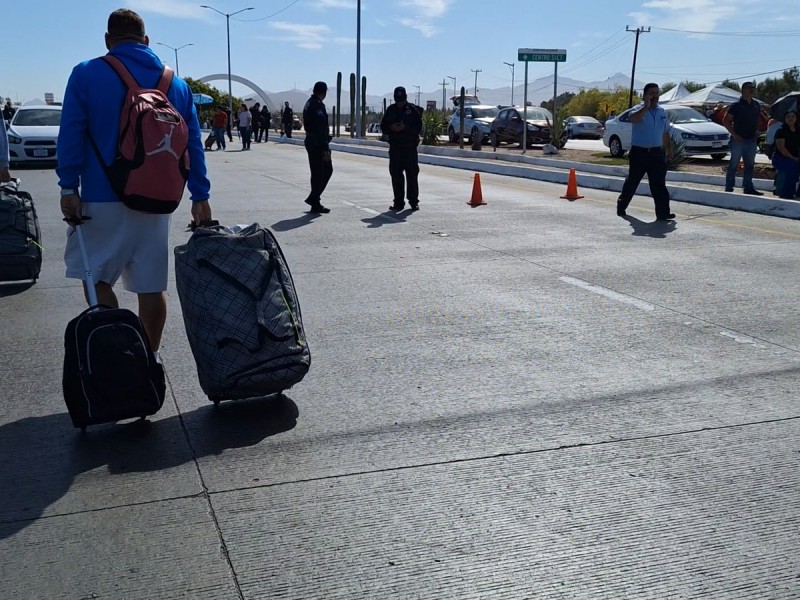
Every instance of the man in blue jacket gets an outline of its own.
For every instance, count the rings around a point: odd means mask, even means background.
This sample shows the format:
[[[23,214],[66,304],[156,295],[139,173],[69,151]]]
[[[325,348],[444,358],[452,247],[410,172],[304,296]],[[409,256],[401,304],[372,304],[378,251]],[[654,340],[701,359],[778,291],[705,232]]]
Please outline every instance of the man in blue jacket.
[[[171,215],[140,212],[126,207],[112,190],[110,183],[90,141],[90,135],[106,165],[111,164],[117,152],[120,112],[126,87],[110,65],[100,58],[79,63],[71,73],[64,96],[60,129],[57,147],[59,185],[61,189],[61,211],[66,219],[75,220],[90,217],[83,227],[99,303],[113,307],[119,306],[113,286],[121,276],[124,288],[138,295],[139,314],[153,350],[158,351],[166,318],[166,301],[164,293],[167,287],[169,260],[168,236]],[[139,84],[147,88],[156,88],[164,65],[151,50],[141,17],[129,9],[118,9],[109,16],[105,42],[110,54],[122,61]],[[174,77],[168,93],[169,100],[181,114],[189,129],[188,151],[190,160],[188,184],[192,202],[191,213],[195,223],[212,219],[209,202],[210,183],[206,175],[205,156],[191,90],[184,81]],[[65,255],[67,278],[83,279],[84,269],[74,230],[69,228]]]

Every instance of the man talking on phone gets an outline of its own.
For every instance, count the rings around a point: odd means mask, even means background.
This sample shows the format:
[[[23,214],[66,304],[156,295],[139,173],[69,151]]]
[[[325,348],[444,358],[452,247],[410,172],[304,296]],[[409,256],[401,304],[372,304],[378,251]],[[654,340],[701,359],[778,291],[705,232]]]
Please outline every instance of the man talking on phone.
[[[658,105],[659,87],[657,83],[649,83],[644,86],[643,101],[628,114],[632,126],[632,145],[629,153],[629,172],[617,202],[617,216],[626,217],[626,210],[644,175],[646,174],[655,205],[656,220],[663,221],[674,219],[675,215],[670,212],[669,193],[665,183],[668,162],[672,157],[672,148],[670,134],[670,123],[664,109]]]

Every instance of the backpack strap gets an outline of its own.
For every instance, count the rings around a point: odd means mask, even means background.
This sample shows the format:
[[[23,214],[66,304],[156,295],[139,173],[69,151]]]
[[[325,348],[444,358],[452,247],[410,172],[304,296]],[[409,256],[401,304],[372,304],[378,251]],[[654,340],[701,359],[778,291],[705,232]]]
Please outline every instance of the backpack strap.
[[[100,58],[111,66],[126,86],[130,89],[137,89],[141,87],[131,74],[123,62],[114,56],[109,55],[105,55]]]
[[[103,55],[102,59],[110,65],[121,79],[126,86],[130,89],[138,89],[142,87],[135,79],[123,62],[116,57],[111,55]],[[174,71],[166,65],[164,65],[158,82],[156,88],[167,96],[170,87],[174,76]]]
[[[157,85],[157,89],[167,96],[172,82],[174,77],[174,72],[171,68],[164,64],[161,76]]]

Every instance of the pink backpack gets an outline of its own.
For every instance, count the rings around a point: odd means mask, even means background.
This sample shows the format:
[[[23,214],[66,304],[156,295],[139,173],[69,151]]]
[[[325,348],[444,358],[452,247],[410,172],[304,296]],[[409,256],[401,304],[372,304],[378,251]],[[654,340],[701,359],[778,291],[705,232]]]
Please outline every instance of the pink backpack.
[[[127,88],[120,115],[119,136],[116,155],[111,165],[106,166],[94,141],[90,135],[90,140],[110,182],[112,188],[126,206],[134,210],[151,213],[171,213],[176,209],[182,197],[189,171],[188,139],[189,131],[183,118],[166,96],[175,73],[165,65],[156,89],[141,88],[120,59],[107,55],[102,57],[117,73]]]

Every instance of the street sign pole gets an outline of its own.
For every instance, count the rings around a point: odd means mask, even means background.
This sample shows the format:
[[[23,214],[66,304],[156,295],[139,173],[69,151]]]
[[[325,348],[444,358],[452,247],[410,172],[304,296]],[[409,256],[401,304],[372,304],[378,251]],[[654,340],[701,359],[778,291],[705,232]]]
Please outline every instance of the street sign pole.
[[[524,88],[523,120],[523,137],[522,135],[523,147],[522,154],[526,154],[527,144],[527,116],[528,94],[528,62],[526,59],[525,64],[525,70],[524,77],[525,81]]]
[[[527,108],[528,102],[527,98],[528,76],[528,62],[554,62],[554,86],[553,109],[553,122],[551,125],[551,132],[555,122],[557,110],[557,82],[558,62],[566,62],[566,49],[544,49],[518,48],[518,60],[525,62],[525,81],[523,119],[523,154],[525,154],[527,149]]]

